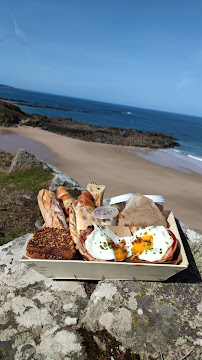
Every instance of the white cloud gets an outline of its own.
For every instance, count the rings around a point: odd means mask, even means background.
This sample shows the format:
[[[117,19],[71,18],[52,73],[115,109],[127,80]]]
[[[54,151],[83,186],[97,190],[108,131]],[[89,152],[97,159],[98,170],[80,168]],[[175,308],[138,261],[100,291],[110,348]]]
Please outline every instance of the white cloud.
[[[17,37],[20,41],[26,42],[26,39],[24,31],[19,27],[15,19],[14,20],[14,30]]]

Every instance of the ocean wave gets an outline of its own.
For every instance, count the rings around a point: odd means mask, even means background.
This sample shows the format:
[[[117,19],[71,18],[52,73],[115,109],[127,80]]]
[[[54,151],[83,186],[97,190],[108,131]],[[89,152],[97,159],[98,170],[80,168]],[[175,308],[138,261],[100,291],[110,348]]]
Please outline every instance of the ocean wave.
[[[191,154],[185,152],[185,151],[174,149],[170,150],[172,151],[172,150],[180,155],[181,155],[187,158],[188,157],[194,160],[196,160],[202,162],[202,158]]]
[[[127,112],[127,114],[132,114],[132,112]]]
[[[188,154],[188,157],[192,158],[199,161],[202,161],[202,158],[201,158]]]

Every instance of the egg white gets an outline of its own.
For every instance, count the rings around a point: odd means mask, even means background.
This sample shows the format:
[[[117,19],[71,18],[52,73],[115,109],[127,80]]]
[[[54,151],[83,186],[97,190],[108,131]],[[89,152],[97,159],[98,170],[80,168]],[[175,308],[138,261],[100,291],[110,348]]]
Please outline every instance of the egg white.
[[[151,249],[152,250],[146,250],[141,254],[137,257],[141,260],[145,260],[148,261],[153,262],[161,260],[167,251],[172,245],[174,241],[164,226],[149,226],[147,227],[138,229],[138,230],[134,232],[133,237],[134,242],[136,237],[141,237],[146,231],[148,235],[152,235],[153,239],[153,245]]]
[[[153,246],[150,250],[146,250],[137,257],[141,260],[145,260],[151,262],[159,261],[163,257],[170,246],[172,246],[174,240],[169,234],[165,227],[161,226],[149,226],[144,228],[140,228],[134,232],[133,236],[128,236],[120,238],[113,232],[109,228],[103,229],[94,224],[94,229],[91,233],[87,238],[85,242],[86,248],[89,254],[96,259],[107,260],[114,260],[116,259],[114,251],[111,245],[109,240],[111,240],[117,244],[123,241],[124,238],[125,243],[125,247],[127,251],[127,258],[135,254],[132,253],[133,244],[136,240],[136,237],[141,237],[145,232],[153,237]]]
[[[110,248],[112,247],[108,245],[108,238],[116,243],[120,242],[119,241],[119,237],[109,229],[108,228],[104,229],[101,228],[94,224],[94,229],[91,233],[91,234],[87,236],[87,238],[85,242],[86,248],[89,254],[96,259],[109,260],[115,260],[115,256],[113,248]],[[106,242],[107,246],[105,248],[105,244]]]

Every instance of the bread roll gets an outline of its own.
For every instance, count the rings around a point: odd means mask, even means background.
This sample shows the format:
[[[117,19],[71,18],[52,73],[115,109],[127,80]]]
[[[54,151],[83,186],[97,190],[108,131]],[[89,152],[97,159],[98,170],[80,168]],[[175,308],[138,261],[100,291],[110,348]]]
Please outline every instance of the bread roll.
[[[94,200],[92,196],[88,190],[84,190],[78,197],[75,205],[77,205],[79,203],[81,204],[91,213],[95,208]]]
[[[58,199],[53,191],[49,191],[45,189],[41,189],[43,190],[40,190],[37,197],[39,206],[40,209],[45,222],[45,226],[48,227],[53,228],[64,229],[68,230],[68,224],[67,224],[65,216]]]
[[[87,186],[86,188],[90,193],[93,196],[95,205],[97,207],[102,205],[103,197],[105,189],[105,185],[99,185],[94,182],[90,182]]]

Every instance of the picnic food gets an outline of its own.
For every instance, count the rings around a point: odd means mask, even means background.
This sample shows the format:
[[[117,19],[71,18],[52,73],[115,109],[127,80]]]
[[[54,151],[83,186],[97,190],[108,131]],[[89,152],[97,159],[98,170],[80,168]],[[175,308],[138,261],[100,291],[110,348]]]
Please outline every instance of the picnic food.
[[[27,245],[27,256],[34,258],[43,259],[62,260],[66,260],[73,259],[76,253],[75,247],[71,236],[70,232],[62,229],[51,228],[45,227],[36,231],[36,232],[33,236],[29,241]]]
[[[66,189],[65,187],[61,186],[59,186],[56,192],[56,195],[57,197],[60,201],[61,206],[66,216],[69,217],[69,210],[70,206],[74,200],[73,198]]]
[[[177,241],[174,235],[162,226],[153,226],[144,228],[140,228],[135,231],[133,235],[121,237],[118,236],[108,228],[103,229],[94,224],[94,227],[85,232],[81,232],[81,239],[82,249],[85,259],[91,260],[104,260],[123,261],[127,259],[128,262],[143,261],[159,263],[171,260],[176,249]],[[77,242],[78,250],[80,245]]]
[[[88,190],[84,190],[78,197],[76,202],[76,206],[79,203],[86,207],[86,208],[90,213],[94,210],[95,206],[93,197],[92,196]]]
[[[165,217],[152,200],[138,193],[129,198],[123,210],[119,212],[112,206],[98,206],[94,203],[98,198],[94,195],[99,194],[99,199],[98,204],[102,203],[102,198],[105,187],[91,182],[86,187],[91,191],[84,190],[75,201],[63,186],[59,186],[56,193],[43,189],[38,193],[38,201],[45,223],[45,228],[40,229],[34,236],[32,240],[32,247],[30,247],[30,241],[27,247],[27,255],[34,258],[47,259],[73,259],[76,251],[75,247],[85,260],[92,261],[112,261],[143,262],[161,263],[172,260],[172,258],[177,246],[177,241],[175,237],[167,228],[168,225]],[[111,210],[117,212],[112,221],[117,221],[116,226],[109,226],[109,213],[112,218]],[[69,227],[68,225],[62,207],[69,215]],[[108,218],[104,218],[106,210]]]
[[[51,227],[68,230],[68,224],[67,224],[65,216],[58,199],[53,191],[49,191],[45,189],[43,189],[39,191],[38,196],[38,204],[45,222],[45,226],[47,227]]]
[[[94,182],[90,182],[87,186],[86,188],[90,193],[94,199],[95,206],[97,207],[102,205],[102,202],[105,189],[105,185],[99,185]]]
[[[83,206],[80,202],[75,206],[71,206],[72,211],[70,211],[70,217],[69,221],[71,225],[69,226],[71,227],[73,220],[75,223],[76,229],[79,231],[87,229],[87,227],[93,225],[94,223],[98,223],[96,219],[93,216],[87,209],[85,206]],[[73,214],[74,212],[74,216]]]
[[[172,258],[177,246],[177,241],[173,233],[162,226],[149,226],[144,228],[140,228],[133,233],[133,237],[134,241],[130,254],[131,255],[127,261],[134,262],[132,261],[141,260],[151,262],[160,263],[172,260]]]
[[[152,200],[138,193],[136,193],[128,200],[125,207],[119,215],[118,222],[118,226],[128,226],[130,227],[135,226],[142,227],[154,225],[162,225],[167,228],[167,222],[164,216]]]

